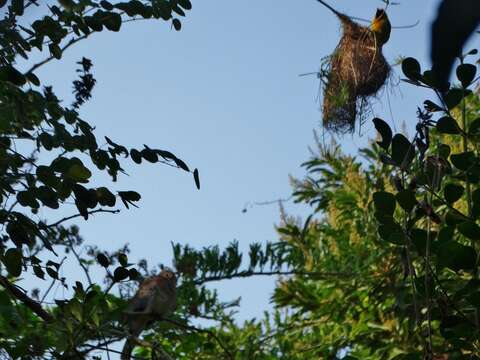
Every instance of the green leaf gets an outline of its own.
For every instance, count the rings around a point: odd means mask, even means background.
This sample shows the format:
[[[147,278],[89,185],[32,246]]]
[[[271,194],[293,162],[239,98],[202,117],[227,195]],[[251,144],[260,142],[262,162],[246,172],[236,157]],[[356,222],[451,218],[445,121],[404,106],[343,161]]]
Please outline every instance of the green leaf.
[[[65,176],[72,180],[76,182],[85,183],[87,183],[92,174],[89,169],[84,166],[83,164],[79,163],[74,163],[69,167],[67,173],[66,171]]]
[[[125,267],[119,266],[121,267],[117,267],[114,271],[114,280],[117,282],[121,281],[129,277],[129,271]]]
[[[445,185],[444,192],[445,200],[448,202],[452,204],[457,201],[461,198],[465,190],[463,186],[451,183]]]
[[[173,159],[177,166],[184,170],[185,171],[189,172],[190,171],[188,167],[185,162],[180,159],[176,158]]]
[[[415,228],[410,230],[410,237],[418,253],[423,256],[425,254],[426,246],[428,238],[428,232],[422,229]]]
[[[464,222],[468,220],[468,218],[459,213],[455,211],[448,211],[446,215],[445,216],[445,220],[447,224],[453,226]]]
[[[414,147],[410,142],[404,135],[400,134],[396,134],[393,138],[392,143],[392,157],[395,162],[399,166],[403,169],[407,169],[410,164],[415,156],[415,151]]]
[[[84,18],[85,22],[92,30],[97,31],[99,32],[103,30],[103,26],[101,21],[101,17],[100,20],[98,15],[96,16],[85,16]]]
[[[57,59],[61,59],[62,55],[62,51],[60,47],[56,44],[55,43],[51,43],[50,45],[49,43],[49,48],[51,55]]]
[[[439,242],[444,242],[451,241],[453,238],[455,230],[455,227],[451,226],[445,226],[441,228],[439,232],[438,239]]]
[[[182,26],[181,21],[179,19],[175,18],[172,20],[172,24],[174,28],[176,31],[180,31]]]
[[[104,254],[100,253],[99,253],[96,258],[98,263],[103,267],[107,268],[110,264],[110,262],[108,258]]]
[[[51,267],[47,267],[46,270],[47,274],[52,278],[54,279],[58,279],[58,272],[54,269]]]
[[[476,66],[472,64],[461,64],[457,67],[456,71],[457,77],[461,82],[463,87],[468,87],[474,79],[476,74],[477,70]]]
[[[376,129],[381,136],[382,137],[382,141],[377,143],[379,146],[386,150],[388,150],[389,147],[392,139],[392,131],[390,127],[386,122],[381,119],[377,118],[374,118],[373,121],[374,124]]]
[[[427,111],[434,112],[443,111],[444,109],[440,106],[429,100],[425,100],[427,101],[424,101],[424,106]]]
[[[59,184],[60,180],[56,177],[53,171],[50,167],[41,165],[37,167],[36,171],[37,179],[42,182],[46,185],[50,187],[55,187]]]
[[[154,163],[158,162],[158,156],[155,150],[149,149],[150,148],[146,148],[141,151],[141,153],[142,157],[149,162]]]
[[[191,0],[179,0],[177,1],[180,6],[186,10],[190,10],[192,9],[192,5],[190,1]]]
[[[444,97],[444,100],[447,106],[448,110],[450,110],[454,108],[458,105],[459,105],[463,98],[471,92],[467,91],[462,90],[464,89],[453,88],[448,91]]]
[[[200,190],[200,183],[199,172],[197,168],[195,168],[193,173],[195,184],[198,190]]]
[[[132,268],[128,270],[129,274],[130,281],[131,280],[138,280],[140,278],[140,274],[139,273],[135,268]]]
[[[118,259],[120,264],[125,267],[128,266],[128,258],[126,254],[122,253],[121,253],[119,254],[118,255]]]
[[[447,134],[456,134],[460,133],[459,127],[457,123],[452,117],[446,116],[441,118],[437,121],[436,128],[440,133]]]
[[[435,251],[438,258],[438,262],[440,267],[446,267],[451,269],[455,271],[466,270],[471,270],[475,268],[476,260],[477,255],[475,251],[472,247],[466,246],[454,241],[451,241],[440,244]]]
[[[403,230],[401,226],[395,223],[391,223],[389,224],[383,224],[378,227],[378,232],[381,238],[386,241],[397,245],[401,245],[405,244],[405,235]]]
[[[44,274],[45,276],[45,273],[40,266],[36,265],[34,265],[33,268],[34,273],[37,277],[41,279],[45,279]]]
[[[388,215],[393,215],[396,205],[396,203],[394,195],[390,193],[386,192],[375,192],[373,195],[374,204],[377,211],[383,214]]]
[[[445,144],[439,144],[438,147],[438,155],[444,159],[447,160],[451,152],[451,147]]]
[[[47,206],[53,209],[57,209],[59,208],[58,197],[57,193],[53,190],[50,188],[46,186],[41,186],[36,189],[35,190],[35,195],[37,199],[41,201],[43,205]]]
[[[109,2],[105,0],[102,0],[100,3],[101,6],[105,9],[109,11],[113,10],[114,9],[113,5]]]
[[[402,62],[402,70],[405,76],[411,80],[416,81],[418,81],[421,77],[421,68],[419,62],[415,59],[411,57],[406,57]]]
[[[14,85],[21,86],[25,84],[27,80],[25,76],[20,72],[13,67],[13,66],[8,65],[6,66],[1,66],[0,69],[0,81],[7,81],[13,83]]]
[[[460,170],[465,171],[475,164],[476,158],[474,152],[470,151],[466,152],[465,152],[457,154],[453,154],[449,157],[453,165]]]
[[[136,163],[139,164],[141,164],[142,160],[142,153],[135,149],[131,149],[130,152],[131,159]]]
[[[466,221],[456,226],[461,234],[470,239],[475,240],[480,240],[480,228],[477,224],[472,221]]]
[[[3,261],[9,274],[14,277],[18,277],[21,275],[22,269],[22,253],[19,249],[15,248],[10,248],[5,252],[4,257],[4,261]]]
[[[16,197],[19,204],[26,207],[28,206],[29,207],[38,209],[40,205],[39,204],[34,195],[34,191],[22,191],[18,192]]]
[[[414,207],[417,203],[417,200],[413,191],[407,190],[402,190],[395,195],[395,197],[400,206],[408,213],[412,211]]]
[[[79,321],[82,321],[82,317],[83,313],[82,305],[75,299],[69,303],[68,308],[73,316]]]
[[[33,73],[31,72],[29,72],[25,75],[28,81],[37,86],[40,86],[40,81],[37,76]]]
[[[116,201],[116,197],[115,196],[108,188],[104,187],[96,188],[96,192],[98,203],[103,206],[107,206],[111,207],[115,206]]]
[[[111,31],[117,32],[119,31],[121,27],[122,21],[120,14],[113,12],[109,12],[105,17],[103,21],[103,23],[106,28]]]
[[[132,203],[138,201],[141,199],[141,195],[138,193],[134,191],[119,191],[118,193],[120,197],[127,209],[129,208],[129,205],[127,204],[130,204],[136,207],[136,205]]]
[[[471,122],[469,128],[469,135],[475,136],[476,135],[480,135],[480,118],[477,118]]]

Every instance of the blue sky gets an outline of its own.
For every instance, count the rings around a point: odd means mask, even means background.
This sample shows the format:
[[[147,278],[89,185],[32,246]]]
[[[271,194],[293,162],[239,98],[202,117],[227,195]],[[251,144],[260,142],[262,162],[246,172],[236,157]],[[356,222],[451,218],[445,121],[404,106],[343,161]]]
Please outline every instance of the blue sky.
[[[93,97],[82,109],[81,116],[96,126],[96,133],[122,144],[137,147],[147,144],[152,147],[169,150],[200,171],[202,190],[197,191],[190,175],[158,164],[126,167],[129,177],[124,176],[111,188],[116,190],[135,189],[143,195],[139,209],[123,210],[120,215],[99,214],[87,222],[76,220],[87,243],[114,250],[128,241],[132,249],[131,260],[146,258],[152,264],[171,264],[171,241],[198,247],[218,244],[223,247],[236,238],[244,250],[250,242],[276,240],[274,226],[279,220],[278,206],[257,206],[242,214],[245,203],[283,198],[290,196],[289,175],[300,177],[305,173],[299,165],[310,157],[308,147],[313,144],[312,130],[320,131],[320,105],[316,100],[319,84],[315,76],[299,77],[301,73],[317,71],[321,58],[332,53],[340,37],[339,21],[315,0],[284,1],[280,0],[245,1],[193,0],[193,8],[184,20],[181,33],[174,31],[164,22],[147,21],[125,24],[120,34],[104,32],[95,35],[68,51],[60,61],[50,63],[37,72],[45,85],[51,83],[60,97],[71,100],[71,82],[75,77],[75,63],[83,56],[92,59],[98,84]],[[391,64],[400,56],[415,56],[425,67],[429,66],[428,53],[429,27],[436,10],[437,0],[403,0],[400,6],[391,6],[389,13],[393,25],[405,25],[420,21],[416,28],[394,30],[383,51]],[[391,82],[373,102],[373,115],[381,117],[400,130],[404,121],[409,129],[415,122],[416,107],[430,94],[399,82],[400,68],[394,67]],[[219,286],[221,298],[227,300],[241,295],[243,300],[239,320],[260,315],[268,306],[274,279],[257,278],[248,280],[231,280]],[[350,15],[370,19],[382,2],[378,0],[329,1],[334,6]],[[346,151],[353,153],[376,134],[369,120],[359,132],[337,139]],[[286,203],[288,214],[305,216],[309,210]],[[71,281],[79,277],[77,271],[68,263],[64,271]],[[72,208],[54,216],[52,220],[74,213]],[[94,180],[99,184],[107,178],[99,177]]]

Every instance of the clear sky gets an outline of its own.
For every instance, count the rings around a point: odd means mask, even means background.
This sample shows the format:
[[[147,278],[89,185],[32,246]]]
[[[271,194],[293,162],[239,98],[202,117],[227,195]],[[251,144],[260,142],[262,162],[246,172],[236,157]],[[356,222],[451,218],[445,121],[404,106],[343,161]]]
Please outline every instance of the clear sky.
[[[245,203],[285,198],[290,195],[289,174],[300,177],[305,173],[299,165],[309,158],[308,146],[313,144],[312,130],[320,130],[320,105],[316,100],[319,84],[315,76],[299,77],[301,73],[317,71],[321,58],[332,53],[340,37],[339,21],[315,0],[249,0],[245,1],[193,0],[193,8],[184,20],[181,33],[174,31],[164,22],[147,21],[125,24],[120,34],[105,32],[95,35],[68,51],[61,61],[49,63],[38,72],[45,84],[51,83],[61,98],[71,99],[71,82],[75,77],[75,63],[83,56],[92,59],[98,84],[91,100],[82,108],[81,116],[96,126],[96,132],[122,144],[140,147],[144,144],[171,151],[200,171],[202,190],[196,191],[191,175],[161,165],[127,166],[128,177],[124,176],[112,188],[116,190],[135,189],[143,195],[139,209],[125,210],[119,215],[99,214],[87,222],[77,221],[87,242],[106,249],[115,249],[128,241],[132,249],[131,260],[146,258],[152,264],[171,264],[171,241],[198,247],[218,244],[223,247],[236,238],[244,250],[250,242],[277,239],[274,226],[279,220],[278,206],[259,206],[242,213]],[[405,25],[420,21],[416,28],[394,30],[383,52],[392,64],[400,56],[415,56],[425,67],[429,66],[428,53],[429,28],[438,0],[402,0],[400,6],[391,6],[389,13],[393,26]],[[373,114],[385,119],[399,130],[403,121],[409,129],[415,122],[415,113],[428,93],[399,82],[400,68],[394,66],[391,83],[373,103]],[[221,298],[227,300],[239,296],[243,298],[239,320],[260,315],[268,306],[274,280],[257,278],[246,280],[233,280],[219,286]],[[382,2],[378,0],[331,0],[332,5],[350,15],[370,19]],[[353,153],[376,134],[369,120],[361,130],[362,135],[348,135],[338,140],[345,150]],[[288,214],[305,216],[308,210],[286,203]],[[64,272],[71,281],[79,277],[68,264]],[[61,214],[55,213],[56,218],[75,213],[73,207]]]

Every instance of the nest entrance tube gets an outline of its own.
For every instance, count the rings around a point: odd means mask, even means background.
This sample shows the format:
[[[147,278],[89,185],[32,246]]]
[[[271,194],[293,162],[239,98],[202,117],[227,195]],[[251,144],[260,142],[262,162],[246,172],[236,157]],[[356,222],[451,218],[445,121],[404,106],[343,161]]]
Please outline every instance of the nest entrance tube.
[[[382,44],[377,41],[376,35],[368,27],[364,27],[354,22],[348,16],[339,16],[343,26],[343,35],[333,54],[330,56],[325,73],[325,85],[323,95],[323,126],[328,130],[338,133],[346,133],[354,130],[356,120],[363,110],[359,106],[359,102],[365,102],[370,96],[374,96],[386,82],[390,72],[390,67],[382,53]]]

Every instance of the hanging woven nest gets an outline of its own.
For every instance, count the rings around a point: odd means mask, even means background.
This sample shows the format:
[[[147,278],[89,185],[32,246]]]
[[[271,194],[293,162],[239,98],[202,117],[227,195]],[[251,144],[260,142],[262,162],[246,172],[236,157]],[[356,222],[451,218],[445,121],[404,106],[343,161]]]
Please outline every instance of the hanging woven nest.
[[[343,33],[341,40],[330,58],[325,72],[323,102],[323,125],[328,130],[339,133],[344,133],[353,131],[357,117],[362,110],[358,105],[366,102],[367,98],[376,94],[385,83],[390,73],[390,67],[382,53],[382,45],[388,40],[390,33],[388,18],[383,10],[377,10],[377,14],[371,27],[365,27],[353,22],[348,16],[337,14],[342,23]],[[374,25],[377,18],[382,17],[388,22],[388,33],[375,31]],[[383,23],[384,31],[386,25]]]

